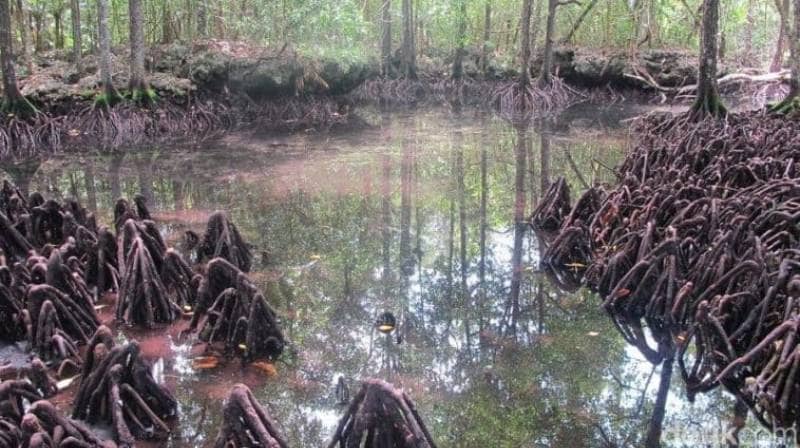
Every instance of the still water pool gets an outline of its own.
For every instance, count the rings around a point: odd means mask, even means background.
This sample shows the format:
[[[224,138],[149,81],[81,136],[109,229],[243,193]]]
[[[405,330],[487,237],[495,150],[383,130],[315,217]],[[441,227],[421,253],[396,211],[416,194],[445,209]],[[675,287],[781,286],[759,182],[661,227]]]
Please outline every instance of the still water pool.
[[[253,248],[257,260],[252,277],[257,283],[282,275],[293,287],[293,295],[275,304],[291,346],[274,368],[243,367],[232,361],[214,370],[194,370],[190,359],[199,349],[178,337],[182,324],[150,333],[119,328],[122,337],[139,339],[158,376],[180,399],[179,419],[168,447],[212,445],[220,420],[222,402],[234,383],[246,383],[280,423],[292,447],[324,447],[344,409],[334,391],[341,376],[354,394],[361,378],[380,377],[408,390],[440,447],[528,447],[641,446],[658,382],[658,373],[624,344],[590,292],[564,293],[555,288],[538,269],[539,240],[523,222],[554,178],[565,176],[574,194],[596,182],[614,182],[612,168],[621,158],[629,138],[623,120],[644,111],[631,105],[602,109],[584,106],[544,124],[520,128],[491,115],[474,112],[458,114],[444,109],[404,112],[361,111],[372,127],[347,134],[322,135],[314,133],[281,137],[236,133],[197,148],[142,148],[123,153],[70,155],[0,167],[0,177],[10,177],[24,190],[38,190],[57,198],[76,196],[107,224],[115,198],[144,193],[166,239],[179,248],[186,229],[202,233],[207,217],[215,210],[227,210]],[[668,410],[665,439],[672,446],[683,446],[687,430],[725,428],[732,404],[718,393],[693,405],[684,401],[677,374]],[[376,316],[390,310],[400,320],[396,333],[387,337],[373,329]]]

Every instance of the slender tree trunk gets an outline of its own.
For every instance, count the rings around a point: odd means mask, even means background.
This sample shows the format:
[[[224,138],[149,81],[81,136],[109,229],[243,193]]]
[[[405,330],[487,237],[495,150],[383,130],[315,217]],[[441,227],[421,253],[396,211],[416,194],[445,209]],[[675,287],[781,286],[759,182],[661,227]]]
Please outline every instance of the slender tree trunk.
[[[150,97],[148,92],[149,88],[146,78],[145,67],[145,51],[144,24],[142,6],[142,0],[129,0],[130,32],[130,47],[131,51],[129,87],[135,100],[141,99],[145,100]]]
[[[22,49],[22,59],[29,75],[33,73],[34,69],[31,47],[31,40],[28,16],[26,10],[26,6],[23,0],[17,0],[16,16],[18,28],[19,30]]]
[[[726,115],[726,110],[719,96],[717,81],[717,44],[719,21],[719,0],[703,0],[702,34],[699,63],[697,98],[692,108],[692,112],[695,118],[702,118],[708,115],[715,116]]]
[[[467,25],[466,8],[466,0],[458,0],[459,5],[458,16],[457,36],[456,37],[457,40],[455,56],[452,69],[452,75],[453,79],[460,79],[464,76],[463,65],[463,61],[465,54],[466,26]]]
[[[111,39],[109,25],[109,9],[108,0],[97,0],[98,29],[98,34],[100,55],[99,62],[100,79],[104,95],[104,102],[110,105],[115,103],[121,100],[119,94],[113,84],[111,61]]]
[[[54,23],[55,33],[55,49],[64,49],[64,37],[62,20],[63,10],[58,10],[53,12]]]
[[[73,41],[73,46],[72,55],[73,61],[76,65],[79,71],[81,70],[82,54],[82,39],[80,7],[80,0],[70,0],[72,33]]]
[[[790,88],[788,95],[777,105],[772,108],[773,112],[785,113],[794,112],[800,109],[800,42],[797,41],[800,36],[800,0],[793,0],[792,23],[789,23],[789,10],[783,9],[781,13],[782,21],[788,37],[790,53],[790,62],[791,74],[789,82]]]
[[[790,8],[789,0],[775,0],[775,4],[781,16],[779,28],[779,32],[776,44],[776,48],[772,60],[770,67],[770,72],[775,72],[781,70],[783,63],[783,58],[785,50],[786,38],[787,34],[786,25],[788,21],[788,17],[784,17],[788,12],[789,6]]]
[[[40,12],[30,13],[30,16],[33,21],[35,32],[35,37],[34,52],[38,53],[44,50],[43,31],[43,18]]]
[[[196,7],[197,7],[196,14],[197,25],[196,27],[197,35],[202,38],[207,36],[208,29],[207,6],[207,0],[198,0]]]
[[[549,87],[552,81],[551,75],[552,67],[552,57],[554,40],[555,26],[555,20],[558,4],[558,0],[548,0],[548,11],[545,34],[545,42],[541,72],[539,76],[539,83],[540,87]]]
[[[0,66],[2,70],[4,98],[3,110],[8,113],[14,113],[26,118],[36,113],[36,109],[29,103],[21,93],[18,86],[14,62],[10,10],[9,0],[0,0]]]
[[[485,78],[488,77],[489,61],[489,49],[491,38],[491,17],[492,15],[491,2],[487,0],[485,3],[483,44],[481,50],[481,70]]]
[[[663,423],[666,413],[666,409],[674,362],[673,355],[669,355],[663,362],[661,371],[659,387],[657,393],[656,400],[649,424],[644,444],[645,448],[660,448]]]
[[[521,87],[527,87],[530,83],[530,70],[531,48],[530,31],[532,8],[532,0],[523,0],[523,3],[521,17],[521,26],[522,38],[520,56],[520,74],[519,83]]]
[[[416,79],[416,54],[414,38],[414,14],[412,0],[402,0],[403,18],[402,65],[402,72],[405,77],[409,79]]]
[[[588,15],[598,2],[598,0],[591,0],[590,2],[584,9],[578,18],[574,23],[572,27],[567,35],[564,39],[564,42],[572,42],[573,37],[584,21]]]
[[[755,9],[754,0],[748,0],[747,9],[746,20],[743,31],[743,48],[741,58],[742,63],[747,66],[751,66],[755,64],[753,49],[753,35],[756,22]]]
[[[391,76],[391,46],[392,42],[391,27],[391,0],[383,0],[381,11],[381,29],[382,33],[381,38],[381,72],[382,76],[387,77]]]

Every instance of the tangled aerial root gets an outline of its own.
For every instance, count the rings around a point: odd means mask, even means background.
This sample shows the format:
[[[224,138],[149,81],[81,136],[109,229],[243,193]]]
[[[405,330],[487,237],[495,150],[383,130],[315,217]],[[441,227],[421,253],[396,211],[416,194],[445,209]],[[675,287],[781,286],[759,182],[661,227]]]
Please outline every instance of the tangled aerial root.
[[[749,405],[757,418],[768,427],[789,427],[800,422],[800,249],[800,143],[797,139],[800,122],[779,117],[756,114],[730,114],[723,120],[712,118],[697,122],[682,117],[649,116],[636,126],[637,140],[619,169],[621,183],[613,189],[592,188],[581,197],[566,217],[563,212],[565,193],[549,194],[531,219],[542,230],[552,229],[541,224],[559,222],[557,235],[543,255],[543,262],[560,283],[573,287],[583,282],[602,295],[604,307],[623,336],[655,364],[675,350],[689,397],[722,385]],[[645,337],[647,327],[652,337]]]
[[[498,84],[493,90],[489,97],[491,106],[502,116],[515,121],[517,120],[550,114],[554,114],[565,109],[580,100],[584,95],[568,86],[559,78],[553,77],[547,85],[543,87],[535,83],[521,84],[517,81],[510,81]]]
[[[417,448],[436,448],[435,444],[411,399],[404,392],[381,380],[371,379],[364,382],[360,390],[355,396],[345,414],[341,419],[328,448],[347,447]]]
[[[223,422],[215,443],[215,448],[233,448],[257,446],[264,447],[287,448],[288,444],[280,434],[275,423],[267,411],[257,401],[248,387],[242,384],[237,384],[233,388],[223,408]]]

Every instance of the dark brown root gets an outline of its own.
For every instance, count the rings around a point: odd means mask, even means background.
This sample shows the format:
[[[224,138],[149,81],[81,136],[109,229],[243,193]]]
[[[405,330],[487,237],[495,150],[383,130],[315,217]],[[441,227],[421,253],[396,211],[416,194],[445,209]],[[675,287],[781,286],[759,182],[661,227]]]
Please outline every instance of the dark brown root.
[[[406,393],[381,380],[371,379],[364,382],[360,390],[355,396],[345,414],[340,420],[337,428],[328,448],[342,447],[377,446],[389,448],[436,448],[435,444],[413,403]]]
[[[84,372],[75,400],[73,418],[84,420],[91,424],[106,424],[112,427],[115,441],[121,446],[135,446],[135,441],[148,439],[163,440],[169,433],[169,428],[164,421],[175,416],[177,409],[177,402],[168,391],[153,378],[150,367],[140,356],[138,343],[133,341],[122,346],[114,346],[107,328],[101,327],[92,339],[84,366]]]
[[[207,274],[201,282],[198,292],[198,304],[190,326],[191,330],[199,327],[199,339],[209,344],[222,343],[225,353],[239,355],[246,362],[261,359],[273,360],[283,352],[285,341],[277,316],[267,300],[247,278],[245,274],[224,259],[217,258],[208,263]],[[279,300],[281,293],[276,282],[269,282],[267,286],[267,297],[273,301]]]
[[[232,223],[224,212],[216,211],[209,219],[203,239],[198,249],[198,261],[202,262],[216,258],[223,258],[231,263],[243,272],[249,272],[251,267],[252,259],[252,255],[248,244],[242,239],[236,226]]]
[[[287,448],[288,444],[281,435],[276,424],[265,409],[257,401],[248,387],[242,384],[237,384],[233,388],[223,408],[223,422],[215,443],[215,448],[233,448],[257,446],[264,447]]]
[[[750,406],[754,416],[768,427],[792,427],[800,422],[800,318],[796,312],[800,301],[800,201],[800,162],[797,157],[800,122],[757,114],[728,114],[724,121],[711,117],[696,123],[691,116],[648,116],[637,126],[638,140],[620,167],[621,183],[611,191],[581,198],[560,225],[559,232],[542,257],[547,268],[569,285],[586,284],[601,294],[604,308],[622,335],[650,361],[657,363],[675,351],[689,398],[722,385]],[[562,196],[552,194],[538,210],[562,209]],[[553,214],[543,213],[539,221]]]

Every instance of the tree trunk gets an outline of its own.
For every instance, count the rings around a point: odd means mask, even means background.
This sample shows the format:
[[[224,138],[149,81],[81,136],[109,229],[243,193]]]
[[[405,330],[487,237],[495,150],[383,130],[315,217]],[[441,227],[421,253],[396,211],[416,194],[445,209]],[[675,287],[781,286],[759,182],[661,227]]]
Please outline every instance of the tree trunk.
[[[43,31],[43,18],[40,12],[33,13],[33,12],[29,15],[33,21],[35,30],[35,37],[34,52],[38,53],[44,50]]]
[[[207,12],[207,7],[206,0],[199,0],[197,4],[196,18],[197,22],[196,27],[197,35],[202,38],[207,36],[208,25]]]
[[[582,24],[590,12],[595,6],[598,2],[598,0],[591,0],[589,4],[584,9],[578,18],[575,22],[567,35],[564,39],[564,42],[571,42],[575,34]]]
[[[416,60],[414,36],[414,20],[412,0],[402,0],[403,18],[403,30],[402,53],[402,72],[405,77],[409,79],[416,79]]]
[[[484,76],[487,77],[489,65],[489,49],[491,37],[491,17],[492,13],[490,0],[485,2],[484,24],[483,44],[481,50],[481,70]]]
[[[146,79],[145,66],[145,53],[144,24],[142,6],[142,0],[129,0],[130,30],[130,42],[131,56],[130,63],[130,75],[129,86],[134,100],[147,100],[149,97],[149,87]]]
[[[463,61],[465,54],[466,26],[466,0],[459,0],[458,22],[457,29],[457,34],[456,38],[457,40],[455,56],[452,69],[452,75],[453,79],[460,79],[464,76],[463,67]]]
[[[746,21],[744,26],[743,35],[743,47],[741,59],[742,64],[746,66],[751,66],[756,63],[753,52],[753,35],[756,22],[754,0],[748,0],[747,7]]]
[[[770,109],[774,112],[783,113],[795,112],[800,109],[800,42],[797,41],[800,36],[800,0],[793,0],[793,20],[791,24],[789,22],[789,13],[787,9],[783,9],[781,13],[783,25],[789,38],[790,60],[791,74],[789,82],[790,88],[788,95],[778,104]]]
[[[53,12],[54,23],[55,33],[55,49],[64,49],[64,37],[62,21],[63,10],[58,10]]]
[[[548,11],[545,35],[545,42],[541,72],[539,78],[539,86],[543,88],[550,86],[551,82],[552,58],[554,38],[555,28],[555,20],[558,4],[558,0],[548,0]]]
[[[709,115],[714,116],[721,116],[726,114],[726,110],[719,96],[717,81],[717,44],[719,20],[719,0],[704,0],[703,5],[702,30],[702,36],[700,50],[697,97],[692,109],[693,117],[699,119]]]
[[[82,36],[80,18],[80,4],[79,0],[70,0],[72,33],[73,41],[73,46],[72,55],[73,61],[76,65],[79,71],[81,70],[82,50]]]
[[[100,102],[108,105],[112,105],[120,100],[119,94],[113,85],[111,61],[111,39],[109,25],[109,9],[108,0],[97,0],[98,29],[98,34],[100,55],[99,62],[100,80],[103,91],[103,97],[100,98]]]
[[[11,26],[10,7],[9,0],[0,0],[0,67],[2,68],[4,95],[3,111],[7,113],[13,113],[21,116],[27,118],[35,114],[36,110],[21,93],[18,86],[17,81],[13,58],[13,47]]]
[[[663,423],[666,412],[666,407],[673,369],[674,355],[670,354],[664,361],[662,365],[661,376],[654,409],[649,424],[644,446],[647,448],[660,448]]]
[[[521,16],[521,24],[522,38],[520,56],[520,74],[519,83],[521,87],[527,87],[530,83],[530,67],[529,67],[531,55],[530,29],[532,9],[532,0],[523,0],[523,4]]]
[[[785,50],[786,38],[787,33],[786,24],[789,18],[783,16],[788,13],[789,5],[789,0],[775,0],[775,4],[781,16],[778,38],[777,37],[776,48],[770,67],[770,71],[773,72],[780,71],[783,65],[783,58]]]
[[[381,12],[381,29],[382,33],[381,38],[381,75],[385,77],[391,76],[391,43],[392,39],[391,32],[391,0],[383,0]]]
[[[30,29],[24,1],[22,0],[17,0],[17,22],[21,39],[22,51],[22,60],[30,76],[34,71],[34,67],[32,58]]]

